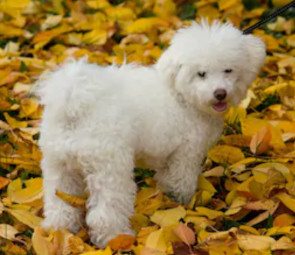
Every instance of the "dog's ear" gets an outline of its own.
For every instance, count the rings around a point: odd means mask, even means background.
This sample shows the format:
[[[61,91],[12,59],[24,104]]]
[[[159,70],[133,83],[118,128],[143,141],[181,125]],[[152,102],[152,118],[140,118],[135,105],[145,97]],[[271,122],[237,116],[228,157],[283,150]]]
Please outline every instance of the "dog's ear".
[[[260,39],[259,38],[252,35],[245,35],[244,37],[245,39],[246,49],[249,55],[249,63],[247,63],[248,69],[255,77],[263,65],[265,61],[266,55],[266,48],[264,42]]]
[[[173,86],[175,79],[176,76],[180,67],[180,65],[178,64],[176,64],[175,53],[174,55],[173,51],[171,47],[164,51],[163,53],[158,61],[156,65],[156,67],[158,71],[164,78],[166,82]]]

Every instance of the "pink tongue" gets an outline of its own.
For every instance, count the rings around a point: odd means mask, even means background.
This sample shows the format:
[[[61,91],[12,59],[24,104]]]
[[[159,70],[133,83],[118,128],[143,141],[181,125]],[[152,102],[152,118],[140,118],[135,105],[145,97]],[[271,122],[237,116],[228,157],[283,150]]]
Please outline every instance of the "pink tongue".
[[[213,108],[217,111],[221,112],[225,110],[226,110],[227,106],[227,104],[225,103],[217,103],[213,105]]]

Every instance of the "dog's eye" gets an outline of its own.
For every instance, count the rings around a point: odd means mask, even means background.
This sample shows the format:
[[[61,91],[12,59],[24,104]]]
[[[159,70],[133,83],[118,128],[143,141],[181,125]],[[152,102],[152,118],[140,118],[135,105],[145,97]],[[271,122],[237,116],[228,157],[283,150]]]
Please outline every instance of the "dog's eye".
[[[199,77],[204,78],[206,76],[206,72],[198,72]]]
[[[232,71],[232,69],[225,69],[224,72],[227,73],[231,73]]]

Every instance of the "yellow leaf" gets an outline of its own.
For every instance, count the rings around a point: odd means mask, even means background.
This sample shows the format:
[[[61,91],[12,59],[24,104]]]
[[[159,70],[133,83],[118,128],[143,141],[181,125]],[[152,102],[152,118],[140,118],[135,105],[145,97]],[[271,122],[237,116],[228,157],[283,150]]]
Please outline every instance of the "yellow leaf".
[[[4,210],[13,216],[19,221],[24,224],[30,227],[30,228],[34,228],[38,226],[39,226],[43,219],[31,213],[31,212],[19,209],[6,209],[8,208],[4,209]]]
[[[242,133],[245,135],[250,136],[252,136],[264,127],[268,126],[269,125],[268,121],[255,118],[251,117],[244,118],[241,122]]]
[[[104,9],[110,6],[110,3],[106,0],[86,0],[86,3],[90,8],[95,9]]]
[[[5,242],[4,245],[1,245],[1,252],[2,252],[6,255],[26,255],[29,253],[24,249],[22,248],[18,245],[16,245],[11,242]]]
[[[143,228],[148,226],[149,224],[149,218],[143,214],[135,213],[132,217],[130,221],[132,228],[133,229],[137,232],[138,232]]]
[[[281,214],[277,216],[274,220],[273,225],[276,227],[281,227],[293,225],[295,222],[295,216],[291,215],[287,213],[283,213],[285,214]]]
[[[270,169],[274,169],[280,172],[285,176],[288,176],[286,175],[290,174],[290,170],[284,165],[280,163],[270,162],[268,163],[266,163],[260,164],[256,166],[252,169],[252,171],[255,175],[255,172],[267,173]]]
[[[206,205],[211,201],[214,194],[213,192],[208,192],[210,191],[203,190],[203,191],[196,193],[194,197],[193,196],[193,200],[195,197],[195,203],[193,204],[196,204],[198,206],[204,206]]]
[[[19,121],[14,118],[10,116],[9,115],[7,112],[3,112],[5,113],[3,114],[6,120],[10,126],[10,127],[14,129],[16,128],[20,128],[27,127],[27,125],[28,125],[26,121]]]
[[[100,29],[96,29],[84,34],[82,38],[82,41],[87,44],[100,45],[102,45],[106,43],[107,37],[107,32],[104,30]]]
[[[272,94],[279,91],[284,88],[288,86],[288,83],[286,82],[284,82],[279,84],[273,85],[265,89],[264,92],[268,94]]]
[[[105,10],[106,13],[108,17],[114,20],[119,21],[123,20],[124,21],[132,20],[135,18],[135,14],[132,9],[125,7],[115,6],[117,7],[110,7]]]
[[[259,36],[261,37],[261,38],[265,43],[268,51],[274,51],[279,49],[279,44],[276,38],[275,39],[272,35],[264,34]]]
[[[188,216],[184,218],[186,223],[192,222],[194,224],[194,228],[197,232],[201,230],[201,229],[205,229],[209,226],[214,226],[215,224],[215,222],[207,219],[206,217],[192,216]]]
[[[47,15],[47,16],[46,20],[42,23],[41,28],[42,31],[47,30],[49,28],[55,27],[57,25],[62,21],[62,16],[60,15]]]
[[[251,117],[247,117],[247,118],[241,121],[242,133],[245,135],[252,136],[264,127],[269,126],[269,122],[265,120],[255,118]],[[277,149],[281,149],[285,148],[285,145],[282,139],[282,135],[280,131],[277,127],[270,126],[271,130],[271,140],[270,145]]]
[[[230,207],[225,213],[225,215],[232,215],[238,213],[246,203],[246,198],[244,197],[236,197],[232,202],[232,203]]]
[[[15,228],[10,225],[6,224],[0,224],[0,237],[10,240],[12,240],[16,237],[15,236],[18,232]]]
[[[155,3],[153,10],[154,13],[159,17],[164,17],[171,16],[176,14],[176,4],[171,0],[156,0]]]
[[[35,43],[35,48],[36,50],[41,48],[51,41],[51,40],[57,36],[67,32],[69,32],[73,30],[73,28],[67,25],[64,24],[56,28],[38,33],[34,38],[32,42],[34,45]]]
[[[54,255],[55,253],[53,243],[50,242],[50,237],[47,237],[45,231],[39,227],[36,227],[32,236],[32,243],[34,250],[35,251],[37,255]]]
[[[287,207],[294,212],[295,212],[295,198],[293,198],[289,195],[286,193],[282,192],[274,196],[277,198]]]
[[[288,45],[292,47],[295,47],[295,34],[291,35],[286,39],[288,40],[286,40]]]
[[[257,155],[261,154],[265,152],[270,148],[271,136],[271,130],[270,126],[266,126],[261,129],[256,133],[253,136],[250,143],[250,150],[253,154],[257,154]]]
[[[245,157],[242,151],[238,148],[226,145],[215,145],[208,153],[208,157],[212,159],[214,161],[221,164],[232,164],[237,162],[245,158]]]
[[[214,210],[204,207],[196,207],[194,212],[191,214],[198,216],[205,216],[209,219],[211,220],[215,219],[224,215],[224,213],[220,211]]]
[[[10,197],[10,200],[13,193],[18,191],[22,189],[22,183],[20,178],[16,178],[18,179],[13,180],[8,187],[7,190],[8,197]]]
[[[105,250],[99,250],[86,252],[79,254],[82,255],[112,255],[112,251],[110,247],[108,245]]]
[[[259,231],[257,230],[253,227],[251,227],[246,225],[242,225],[238,227],[240,228],[239,229],[247,232],[252,234],[259,235]]]
[[[288,250],[289,252],[292,251],[294,252],[295,250],[295,245],[289,237],[284,236],[280,238],[276,243],[272,244],[271,249],[274,250]]]
[[[149,226],[141,229],[137,235],[137,242],[141,244],[145,245],[147,239],[150,234],[155,231],[158,230],[158,226],[156,225],[152,226]]]
[[[86,199],[84,198],[79,197],[72,195],[67,194],[60,191],[56,190],[56,195],[64,201],[74,207],[77,207],[84,206],[86,202]]]
[[[291,2],[288,0],[272,0],[273,5],[277,7],[278,7],[289,4]]]
[[[19,178],[10,183],[7,191],[9,199],[10,198],[12,202],[21,203],[28,203],[36,200],[42,198],[43,195],[42,178],[37,178],[31,179],[24,181],[26,188],[22,188],[21,179]]]
[[[237,235],[237,239],[239,247],[244,250],[263,250],[270,249],[272,245],[276,242],[273,238],[266,236],[248,235]]]
[[[143,213],[149,215],[153,214],[162,204],[163,202],[163,196],[161,192],[155,188],[142,188],[137,194],[137,198],[135,204],[135,208],[137,213]]]
[[[209,20],[218,19],[221,15],[217,8],[216,8],[211,5],[207,5],[197,8],[197,13],[198,17],[203,18],[208,18]]]
[[[185,217],[186,216],[186,212],[184,208],[180,206],[179,207],[165,210],[160,210],[155,212],[150,218],[150,220],[163,228],[168,226],[173,225],[179,222],[180,219]]]
[[[216,190],[212,184],[201,174],[198,177],[198,189],[202,191],[206,191],[213,194],[217,191]]]
[[[182,223],[180,223],[173,231],[181,240],[189,246],[195,243],[196,241],[194,232],[187,226]]]
[[[246,109],[242,107],[232,107],[226,112],[224,117],[226,122],[230,125],[232,125],[246,118]]]
[[[10,1],[12,0],[2,0],[0,3],[0,11],[4,12],[10,15],[11,16],[16,17],[21,15],[22,11],[26,9],[28,6],[30,2],[30,0],[16,0]]]
[[[229,169],[234,169],[241,165],[245,165],[250,164],[254,162],[256,163],[259,162],[264,162],[264,160],[259,159],[252,157],[248,157],[250,158],[246,158],[230,166]]]
[[[153,232],[149,234],[149,235],[146,241],[146,247],[157,250],[163,252],[165,252],[166,251],[168,247],[166,242],[164,238],[163,231],[163,229],[159,229],[159,230]]]
[[[250,192],[255,199],[264,199],[262,198],[267,197],[268,194],[264,194],[266,193],[264,188],[263,183],[257,181],[255,177],[254,180],[251,180],[248,185],[248,188]],[[265,182],[267,181],[266,179]]]
[[[266,234],[267,236],[282,235],[289,235],[293,233],[294,233],[295,229],[295,226],[287,226],[283,227],[273,227],[269,229],[268,230]]]
[[[145,33],[149,32],[153,29],[154,29],[158,27],[167,27],[168,25],[168,23],[162,19],[160,18],[155,17],[152,17],[148,18],[140,18],[135,21],[131,24],[129,25],[126,32],[129,33]]]
[[[239,3],[239,0],[222,0],[218,1],[219,10],[226,10],[231,8],[235,5]]]

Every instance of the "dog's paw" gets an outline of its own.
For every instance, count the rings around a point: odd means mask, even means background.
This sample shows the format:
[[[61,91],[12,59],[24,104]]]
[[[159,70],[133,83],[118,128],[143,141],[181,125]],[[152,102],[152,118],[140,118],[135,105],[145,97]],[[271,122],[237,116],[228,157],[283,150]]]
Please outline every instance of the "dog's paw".
[[[192,198],[193,194],[178,194],[173,192],[169,192],[168,194],[167,192],[167,195],[171,200],[172,201],[182,205],[188,205]]]
[[[45,218],[41,224],[41,227],[46,230],[52,229],[55,230],[62,229],[66,229],[71,232],[74,233],[76,233],[80,231],[81,229],[81,224],[80,224],[76,221],[74,221],[70,222],[60,218],[56,217],[52,218],[49,217]]]

